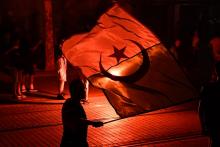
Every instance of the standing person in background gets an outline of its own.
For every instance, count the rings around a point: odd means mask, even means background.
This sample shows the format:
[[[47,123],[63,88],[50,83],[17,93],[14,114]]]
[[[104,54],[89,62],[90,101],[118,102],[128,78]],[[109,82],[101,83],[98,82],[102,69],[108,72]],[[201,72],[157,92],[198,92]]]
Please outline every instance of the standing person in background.
[[[24,39],[22,35],[21,36],[22,32],[20,31],[22,31],[20,27],[16,27],[14,32],[12,32],[12,38],[10,43],[10,47],[5,53],[5,55],[9,57],[9,62],[13,75],[13,96],[18,100],[22,99],[20,98],[25,98],[26,96],[22,94],[21,88],[22,84],[23,75],[24,67],[24,58],[23,51],[22,51],[25,45],[24,44]]]
[[[22,88],[22,92],[36,92],[39,90],[35,89],[34,82],[34,78],[36,66],[36,55],[35,53],[37,49],[38,49],[42,42],[41,40],[39,41],[32,47],[27,45],[26,50],[24,52],[26,61],[24,67],[24,72]],[[27,42],[26,42],[27,44],[29,43]]]
[[[209,43],[212,50],[213,60],[212,75],[211,80],[210,78],[210,82],[215,82],[219,80],[220,72],[220,33],[219,31],[219,35],[215,36],[211,38]]]
[[[219,105],[220,92],[219,94],[220,89],[219,72],[217,77],[215,71],[218,69],[213,70],[213,74],[212,78],[209,83],[205,84],[203,88],[200,95],[199,112],[200,119],[202,128],[202,133],[205,135],[209,136],[211,140],[211,147],[219,147],[220,145],[220,121],[219,121],[217,112],[219,112]],[[216,68],[219,68],[219,64],[220,63],[216,64]]]
[[[193,68],[197,61],[197,51],[199,50],[198,41],[198,34],[196,29],[192,27],[191,30],[189,27],[185,26],[183,26],[180,31],[178,36],[175,41],[174,46],[175,47],[171,48],[171,53],[176,57],[179,62],[183,67],[185,70],[189,70],[192,68]]]
[[[202,133],[209,136],[211,140],[211,147],[219,147],[220,145],[220,122],[218,118],[219,107],[220,92],[220,78],[219,80],[220,72],[220,35],[216,36],[215,36],[210,39],[210,45],[212,49],[213,57],[213,66],[212,75],[210,81],[205,85],[204,85],[200,95],[199,112],[200,119],[202,128]]]
[[[92,125],[94,127],[99,127],[103,126],[103,122],[98,121],[94,121],[88,120],[85,112],[80,102],[81,100],[85,98],[85,90],[84,85],[80,79],[76,79],[72,81],[71,81],[69,85],[69,89],[71,97],[65,101],[64,105],[63,103],[62,114],[63,130],[63,134],[60,147],[74,147],[72,146],[81,147],[88,147],[87,137],[88,125]]]
[[[67,61],[63,54],[62,53],[61,48],[62,50],[63,41],[64,41],[63,39],[59,46],[58,50],[57,65],[57,69],[59,81],[58,83],[59,89],[58,89],[59,91],[58,92],[57,99],[65,99],[64,97],[65,93],[64,95],[65,82],[67,81],[67,73],[66,75],[67,69]]]
[[[89,80],[88,82],[87,78],[84,77],[84,82],[86,94],[85,99],[81,100],[85,103],[86,101],[88,104],[89,92]]]
[[[89,89],[89,81],[82,72],[80,68],[76,67],[75,66],[76,73],[77,71],[79,75],[81,80],[82,80],[82,81],[84,85],[85,95],[85,99],[84,97],[81,101],[84,103],[88,103]]]
[[[199,27],[195,24],[185,25],[183,24],[176,39],[174,47],[170,50],[173,55],[176,59],[183,70],[187,75],[189,79],[195,87],[199,90],[200,90],[202,85],[203,85],[210,79],[211,73],[212,57],[210,49],[206,42],[201,35],[201,31]]]
[[[210,48],[211,47],[213,58],[212,74],[209,81],[205,84],[204,85],[202,89],[200,95],[199,112],[200,122],[201,120],[202,132],[203,134],[209,136],[211,140],[211,147],[219,147],[220,145],[220,122],[218,118],[218,113],[220,110],[219,106],[220,90],[220,78],[219,80],[220,72],[220,23],[217,23],[213,24],[208,24],[211,26],[207,27],[207,26],[204,27],[208,32],[201,35],[201,38],[205,38],[209,44]]]

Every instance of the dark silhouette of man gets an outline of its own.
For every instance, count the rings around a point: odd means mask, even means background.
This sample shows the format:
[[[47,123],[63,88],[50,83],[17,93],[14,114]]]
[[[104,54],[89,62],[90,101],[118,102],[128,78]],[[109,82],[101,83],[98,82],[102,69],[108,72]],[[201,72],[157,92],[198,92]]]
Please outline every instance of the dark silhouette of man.
[[[67,99],[63,105],[62,111],[63,131],[63,135],[60,147],[88,147],[87,136],[88,125],[92,125],[94,127],[98,127],[103,126],[103,123],[98,121],[98,122],[87,120],[86,114],[80,102],[82,100],[81,99],[85,98],[85,91],[83,82],[79,79],[78,79],[71,81],[69,87],[71,98]]]
[[[213,37],[210,42],[212,49],[214,61],[213,72],[212,77],[209,83],[208,83],[204,86],[200,96],[200,103],[199,112],[202,128],[202,133],[209,136],[211,140],[211,147],[220,147],[220,121],[218,117],[219,115],[219,108],[220,88],[220,78],[219,80],[220,74],[220,38],[219,36],[217,37]]]

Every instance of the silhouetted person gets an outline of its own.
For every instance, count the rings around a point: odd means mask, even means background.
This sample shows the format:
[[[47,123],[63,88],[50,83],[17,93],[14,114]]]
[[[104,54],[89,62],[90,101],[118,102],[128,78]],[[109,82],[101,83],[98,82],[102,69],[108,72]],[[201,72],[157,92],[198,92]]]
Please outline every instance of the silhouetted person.
[[[220,108],[219,104],[220,94],[220,78],[219,80],[220,72],[220,37],[215,37],[211,39],[210,44],[212,48],[213,53],[214,63],[212,73],[213,73],[210,82],[205,85],[202,90],[200,97],[200,101],[199,114],[201,122],[203,135],[207,135],[210,136],[211,140],[211,147],[220,147],[220,121],[218,117],[219,117]]]
[[[67,81],[69,82],[76,79],[80,79],[84,85],[85,91],[86,94],[84,98],[80,100],[85,104],[86,103],[88,103],[89,87],[89,81],[85,76],[80,68],[71,64],[69,61],[67,64]]]
[[[218,117],[219,115],[219,107],[220,89],[220,84],[219,79],[218,81],[211,83],[210,83],[206,85],[201,93],[200,108],[200,116],[202,127],[202,131],[204,135],[206,135],[210,136],[211,140],[212,147],[219,147],[220,145],[220,122]]]
[[[56,61],[57,65],[57,70],[59,82],[58,83],[58,92],[57,99],[65,99],[64,97],[65,93],[64,95],[65,82],[67,81],[67,60],[63,54],[62,51],[63,40],[64,41],[63,39],[59,46],[57,50],[58,50],[57,53],[58,51],[57,63]]]
[[[210,79],[211,71],[211,67],[210,69],[212,62],[211,53],[210,49],[207,44],[204,40],[201,40],[201,32],[199,28],[194,25],[188,26],[190,25],[186,25],[181,27],[179,34],[176,39],[174,46],[172,47],[170,51],[171,51],[186,74],[188,75],[189,79],[195,87],[199,90],[200,90],[201,86],[205,83]]]
[[[13,94],[14,98],[18,99],[25,98],[26,96],[22,94],[21,89],[23,75],[24,67],[24,56],[22,51],[25,45],[24,44],[24,39],[22,35],[21,29],[20,27],[16,27],[16,28],[12,35],[12,39],[10,47],[5,53],[5,55],[9,57],[9,65],[11,68],[13,75]]]
[[[63,131],[63,135],[60,147],[88,147],[87,136],[88,125],[92,125],[94,127],[99,127],[103,125],[103,123],[102,122],[98,122],[87,120],[86,114],[80,102],[85,96],[85,94],[84,85],[80,79],[77,79],[70,82],[69,87],[71,98],[67,99],[63,105],[62,111]]]
[[[34,78],[36,66],[37,65],[36,62],[36,52],[41,44],[42,42],[41,40],[37,42],[34,46],[30,45],[27,45],[27,46],[24,51],[24,57],[26,61],[24,65],[24,73],[22,87],[22,92],[36,92],[39,90],[35,89],[34,84]],[[27,39],[26,40],[26,44],[28,44]]]

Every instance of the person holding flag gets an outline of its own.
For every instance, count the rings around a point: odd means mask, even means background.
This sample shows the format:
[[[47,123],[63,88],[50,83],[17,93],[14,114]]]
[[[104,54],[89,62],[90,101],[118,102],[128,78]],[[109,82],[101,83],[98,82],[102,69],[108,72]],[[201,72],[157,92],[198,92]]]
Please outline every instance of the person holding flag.
[[[90,125],[94,127],[99,127],[103,126],[103,122],[99,121],[94,121],[88,120],[85,112],[80,102],[81,100],[85,98],[85,94],[84,85],[81,79],[76,79],[72,81],[71,81],[69,85],[69,89],[71,97],[64,102],[62,109],[62,114],[63,130],[63,134],[61,142],[60,147],[70,147],[74,146],[79,147],[88,147],[87,136],[87,132],[89,124]]]

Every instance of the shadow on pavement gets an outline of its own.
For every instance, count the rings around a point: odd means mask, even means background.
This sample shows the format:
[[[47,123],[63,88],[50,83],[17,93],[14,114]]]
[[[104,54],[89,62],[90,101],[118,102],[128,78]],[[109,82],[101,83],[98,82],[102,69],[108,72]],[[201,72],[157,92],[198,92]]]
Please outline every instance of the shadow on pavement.
[[[57,94],[49,93],[51,92],[42,91],[39,91],[35,92],[26,92],[25,95],[27,96],[34,97],[38,97],[52,99],[57,99]]]

